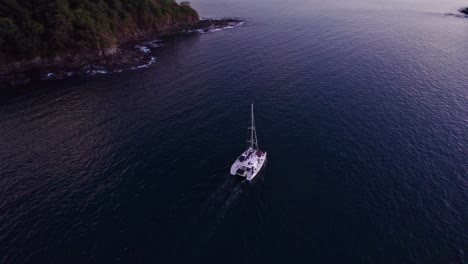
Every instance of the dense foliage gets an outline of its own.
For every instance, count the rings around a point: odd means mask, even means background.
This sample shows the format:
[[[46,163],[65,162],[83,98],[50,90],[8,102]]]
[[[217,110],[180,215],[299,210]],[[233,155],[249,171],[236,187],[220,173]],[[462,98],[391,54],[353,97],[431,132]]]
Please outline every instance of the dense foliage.
[[[121,37],[136,31],[143,31],[176,21],[188,21],[198,18],[198,14],[185,2],[178,4],[173,0],[0,0],[0,61],[27,59],[38,57],[53,57],[64,52],[77,51],[85,49],[103,49],[111,47],[115,47]]]

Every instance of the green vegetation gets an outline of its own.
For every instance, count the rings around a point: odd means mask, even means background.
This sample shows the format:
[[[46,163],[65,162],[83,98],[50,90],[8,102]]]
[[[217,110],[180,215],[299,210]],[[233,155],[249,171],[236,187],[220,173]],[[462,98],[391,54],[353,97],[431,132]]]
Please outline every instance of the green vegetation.
[[[179,5],[173,0],[0,0],[0,62],[8,62],[39,57],[44,58],[52,58],[62,54],[74,54],[88,50],[102,50],[115,47],[124,39],[140,32],[164,30],[175,24],[184,24],[195,23],[198,19],[198,13],[190,7],[188,2],[183,2]]]

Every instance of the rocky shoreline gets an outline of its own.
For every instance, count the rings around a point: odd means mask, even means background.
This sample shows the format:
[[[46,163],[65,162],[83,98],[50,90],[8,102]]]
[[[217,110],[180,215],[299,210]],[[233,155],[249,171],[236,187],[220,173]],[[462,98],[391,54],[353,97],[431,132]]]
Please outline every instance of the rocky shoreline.
[[[62,58],[47,59],[39,58],[32,60],[13,63],[6,65],[0,66],[0,85],[12,86],[25,85],[32,81],[63,79],[74,76],[92,75],[114,73],[118,73],[124,71],[146,68],[155,63],[156,58],[151,55],[152,50],[163,45],[165,38],[176,35],[183,34],[205,33],[228,29],[242,25],[243,21],[239,19],[207,19],[201,18],[198,22],[191,25],[185,25],[173,30],[169,30],[165,32],[145,32],[123,42],[117,47],[103,51],[84,53],[76,55],[66,56]]]

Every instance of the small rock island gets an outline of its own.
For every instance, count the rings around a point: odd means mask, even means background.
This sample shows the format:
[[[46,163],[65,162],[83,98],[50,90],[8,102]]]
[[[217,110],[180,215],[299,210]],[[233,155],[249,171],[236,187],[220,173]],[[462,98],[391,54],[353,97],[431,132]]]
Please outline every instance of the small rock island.
[[[459,10],[460,12],[466,15],[468,15],[468,7],[464,8],[463,8]]]
[[[191,7],[189,2],[178,3],[174,0],[61,0],[47,1],[25,0],[10,0],[0,2],[0,83],[25,82],[31,80],[58,77],[65,77],[90,72],[90,67],[99,70],[103,66],[116,72],[122,69],[133,68],[153,62],[154,58],[145,53],[148,48],[138,46],[142,41],[150,42],[163,37],[180,33],[203,32],[232,26],[241,21],[233,19],[201,19],[196,11]]]

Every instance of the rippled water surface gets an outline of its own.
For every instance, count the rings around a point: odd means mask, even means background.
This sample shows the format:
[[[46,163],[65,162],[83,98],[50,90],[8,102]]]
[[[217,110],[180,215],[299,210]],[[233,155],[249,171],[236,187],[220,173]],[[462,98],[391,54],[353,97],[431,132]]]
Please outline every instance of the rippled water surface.
[[[468,182],[468,19],[444,15],[466,5],[466,1],[380,0],[297,0],[291,1],[193,0],[192,4],[204,17],[242,17],[246,22],[242,27],[216,32],[175,38],[153,52],[158,61],[146,69],[115,74],[41,83],[22,91],[2,94],[0,104],[0,262],[5,263],[330,263],[461,263],[466,259]],[[229,176],[229,166],[243,150],[250,104],[254,102],[260,147],[269,153],[267,168],[250,184]]]

